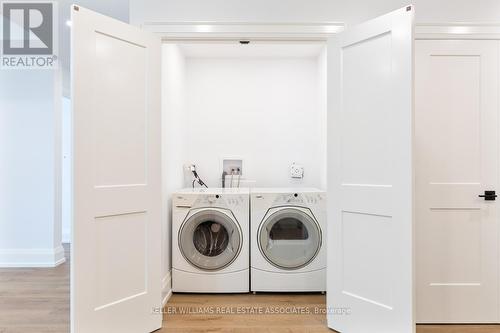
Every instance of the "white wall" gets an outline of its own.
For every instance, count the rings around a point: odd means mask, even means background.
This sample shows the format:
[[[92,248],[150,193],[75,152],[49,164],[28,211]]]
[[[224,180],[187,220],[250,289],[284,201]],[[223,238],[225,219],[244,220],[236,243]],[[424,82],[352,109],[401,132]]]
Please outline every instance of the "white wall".
[[[165,21],[223,21],[236,22],[240,21],[261,22],[318,22],[335,21],[350,24],[356,23],[411,4],[416,5],[416,22],[498,22],[500,15],[500,1],[496,0],[394,0],[294,0],[242,0],[238,1],[216,0],[209,1],[203,0],[130,0],[130,22],[134,24],[140,24],[144,22]]]
[[[187,75],[187,93],[188,133],[187,144],[188,160],[196,164],[200,175],[209,187],[221,187],[221,160],[226,157],[239,157],[243,159],[243,178],[256,182],[253,186],[268,187],[284,187],[297,186],[320,187],[322,174],[324,169],[319,117],[318,72],[317,58],[188,58],[186,63]],[[289,169],[293,162],[303,165],[305,169],[305,177],[301,179],[291,179]]]
[[[171,265],[170,237],[171,233],[171,196],[173,192],[183,187],[184,183],[183,168],[183,164],[186,158],[186,136],[185,127],[187,123],[187,118],[185,110],[185,61],[177,45],[169,44],[164,44],[162,51],[162,130],[162,180],[163,196],[162,219],[162,254],[163,298],[167,297],[171,287],[171,277],[170,273]]]
[[[2,70],[0,77],[0,266],[53,266],[64,261],[64,253],[61,246],[60,185],[60,87],[60,82],[56,72],[51,70]]]
[[[327,167],[326,169],[327,161],[327,105],[327,52],[325,46],[318,58],[318,64],[317,68],[318,74],[318,92],[317,92],[319,101],[318,110],[318,128],[321,156],[321,165],[325,166],[320,175],[320,188],[325,189],[327,188]]]
[[[128,1],[120,0],[105,1],[91,0],[71,1],[59,0],[59,28],[60,64],[61,72],[50,70],[2,70],[0,74],[0,266],[52,266],[64,261],[64,253],[61,244],[61,224],[62,214],[61,203],[62,199],[61,180],[62,165],[61,160],[61,101],[62,89],[69,96],[69,39],[70,29],[65,22],[69,19],[70,5],[75,2],[88,8],[128,21]],[[63,88],[61,77],[63,75],[65,83]]]

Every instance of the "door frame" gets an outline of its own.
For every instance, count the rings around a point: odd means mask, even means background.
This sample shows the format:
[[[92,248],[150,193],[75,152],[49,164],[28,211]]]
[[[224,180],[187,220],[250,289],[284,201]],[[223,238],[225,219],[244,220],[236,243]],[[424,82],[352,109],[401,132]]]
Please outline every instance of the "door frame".
[[[338,22],[310,23],[288,23],[278,22],[270,23],[248,22],[207,22],[186,21],[182,22],[146,22],[138,26],[144,30],[153,33],[161,38],[162,44],[188,42],[207,42],[205,43],[244,40],[249,39],[253,41],[257,41],[283,43],[291,42],[306,43],[311,43],[326,42],[329,37],[331,37],[344,30],[346,24]],[[170,279],[170,275],[165,277],[162,283],[162,293],[165,295],[162,301],[164,307],[172,295]],[[164,190],[162,186],[162,194]]]
[[[233,40],[249,38],[253,40],[284,41],[322,41],[333,35],[337,34],[345,29],[345,24],[341,22],[321,22],[317,23],[307,22],[299,23],[289,22],[224,22],[202,21],[183,21],[179,22],[144,22],[140,27],[161,37],[163,42],[170,41],[190,41]]]
[[[500,40],[500,22],[496,23],[483,23],[461,22],[447,22],[443,23],[422,23],[416,24],[415,31],[415,40],[427,40],[431,39],[436,40],[465,39]]]

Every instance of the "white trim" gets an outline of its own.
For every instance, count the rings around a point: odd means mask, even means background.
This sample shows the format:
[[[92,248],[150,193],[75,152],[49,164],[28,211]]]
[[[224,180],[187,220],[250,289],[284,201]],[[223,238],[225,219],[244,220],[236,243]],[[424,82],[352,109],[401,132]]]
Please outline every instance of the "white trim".
[[[273,23],[263,22],[195,22],[146,22],[142,24],[142,28],[159,35],[164,39],[169,40],[223,39],[228,39],[277,40],[325,40],[326,38],[343,30],[345,26],[343,23],[335,22],[306,23],[284,22]]]
[[[65,262],[64,248],[61,245],[53,249],[4,249],[0,250],[0,267],[55,267]]]
[[[53,174],[54,179],[53,184],[53,194],[54,198],[53,207],[53,235],[55,244],[61,243],[62,233],[62,164],[63,160],[62,153],[62,70],[60,66],[55,72],[53,76],[53,80],[54,90],[53,94],[54,106],[54,114],[55,118],[53,122],[54,129],[53,130],[54,147],[53,159],[54,163]],[[63,258],[64,256],[64,249],[63,251]]]
[[[171,271],[169,271],[162,280],[162,306],[164,307],[172,295]]]
[[[71,232],[69,228],[67,229],[63,229],[62,232],[62,243],[71,243]]]
[[[458,22],[451,22],[447,23],[425,23],[417,24],[415,30],[415,38],[418,39],[494,39],[492,40],[500,39],[500,23],[480,23]]]

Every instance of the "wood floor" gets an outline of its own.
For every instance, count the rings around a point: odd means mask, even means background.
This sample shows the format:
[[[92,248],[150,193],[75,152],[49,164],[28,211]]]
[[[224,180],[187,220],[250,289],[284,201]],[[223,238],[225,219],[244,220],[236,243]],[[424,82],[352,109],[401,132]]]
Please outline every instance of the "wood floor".
[[[164,323],[164,328],[157,332],[168,333],[207,333],[211,332],[234,333],[329,333],[335,332],[326,327],[325,304],[325,296],[320,294],[270,294],[216,295],[174,294],[165,308]],[[417,333],[500,333],[500,325],[417,325]],[[266,310],[277,312],[287,311],[289,314],[265,314]],[[262,314],[254,313],[260,310]]]
[[[310,333],[334,332],[326,328],[326,319],[323,313],[325,306],[325,296],[318,294],[281,294],[207,295],[174,294],[165,308],[163,329],[156,332],[165,333],[210,333],[214,332],[229,333]],[[0,333],[69,333],[69,278],[70,266],[69,261],[55,268],[18,268],[0,269]],[[416,333],[500,333],[500,325],[419,325]],[[66,257],[69,258],[69,248],[66,247]]]
[[[65,246],[66,262],[55,268],[0,268],[0,333],[69,333],[69,319],[70,299],[69,295],[70,276],[69,247]]]

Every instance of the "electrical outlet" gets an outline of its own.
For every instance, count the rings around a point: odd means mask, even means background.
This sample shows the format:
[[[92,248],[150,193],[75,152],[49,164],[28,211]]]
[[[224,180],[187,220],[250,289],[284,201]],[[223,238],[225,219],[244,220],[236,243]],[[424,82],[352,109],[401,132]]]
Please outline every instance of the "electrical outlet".
[[[291,178],[298,178],[300,179],[304,177],[304,170],[303,166],[299,165],[295,164],[292,164],[290,170],[290,174]]]

